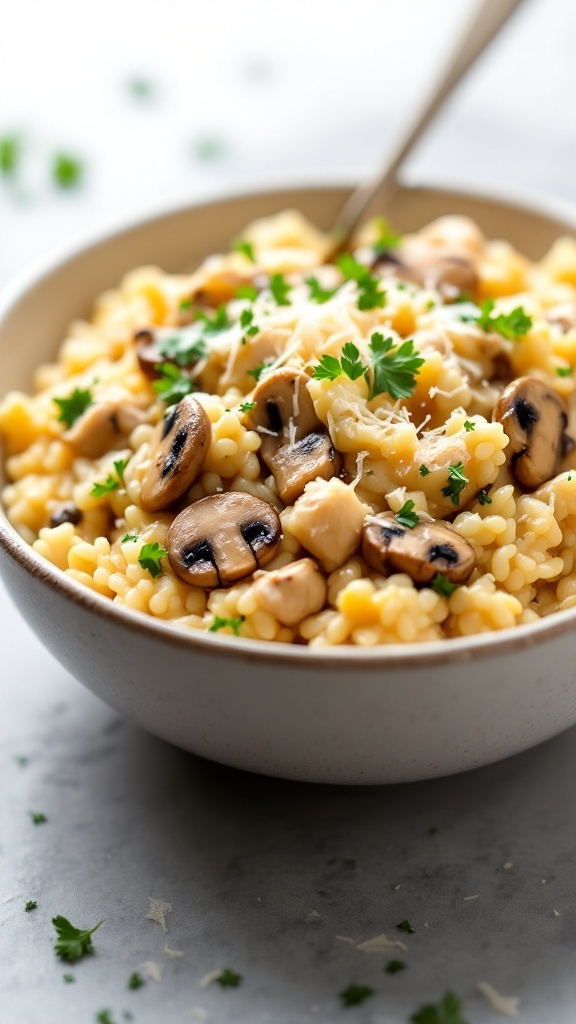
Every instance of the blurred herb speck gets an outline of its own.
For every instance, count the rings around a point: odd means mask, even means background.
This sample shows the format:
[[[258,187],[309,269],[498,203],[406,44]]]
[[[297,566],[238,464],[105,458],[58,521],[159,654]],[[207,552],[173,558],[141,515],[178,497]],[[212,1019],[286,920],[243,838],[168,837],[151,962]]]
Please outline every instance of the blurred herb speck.
[[[68,153],[60,152],[54,155],[52,163],[52,178],[54,183],[58,188],[65,189],[77,188],[81,183],[84,173],[84,165],[80,159]]]

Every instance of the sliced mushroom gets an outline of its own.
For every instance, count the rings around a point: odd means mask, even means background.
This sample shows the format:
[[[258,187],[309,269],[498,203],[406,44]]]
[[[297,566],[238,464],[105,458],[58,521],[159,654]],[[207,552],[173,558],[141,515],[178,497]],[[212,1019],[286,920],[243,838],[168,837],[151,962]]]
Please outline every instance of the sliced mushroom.
[[[327,588],[325,578],[314,561],[309,558],[303,558],[281,568],[262,575],[253,585],[253,593],[260,607],[271,614],[282,623],[289,626],[296,624],[308,616],[321,610],[326,600]]]
[[[509,439],[508,455],[511,472],[521,487],[530,492],[557,474],[562,457],[574,444],[573,440],[565,434],[567,423],[567,412],[564,402],[549,386],[535,378],[521,377],[510,383],[501,393],[494,410],[493,419],[501,423]]]
[[[560,328],[564,333],[568,331],[576,328],[576,303],[572,302],[565,302],[552,307],[548,308],[545,315],[548,322]]]
[[[155,331],[148,329],[138,331],[134,337],[136,348],[136,353],[141,370],[149,380],[155,380],[159,375],[157,368],[159,364],[168,363],[178,366],[192,367],[199,361],[200,356],[198,353],[181,363],[172,355],[168,355],[161,348],[161,341],[168,342],[172,340],[188,340],[190,344],[190,351],[194,352],[193,343],[201,339],[201,329],[196,321],[180,327],[168,328],[161,328]],[[186,352],[186,346],[183,344],[182,351]]]
[[[136,346],[136,353],[140,367],[142,371],[148,379],[152,380],[159,376],[155,366],[164,361],[168,361],[160,352],[153,333],[149,330],[140,330],[135,334],[134,339]]]
[[[323,429],[322,423],[317,416],[307,387],[310,377],[296,368],[283,368],[273,373],[260,382],[253,392],[252,399],[256,404],[247,417],[249,424],[256,430],[268,435],[272,434],[282,443],[298,441],[312,432]]]
[[[295,443],[283,445],[270,451],[272,439],[266,438],[262,450],[262,456],[272,473],[282,502],[286,505],[291,505],[302,494],[307,483],[319,479],[329,480],[340,473],[341,460],[328,434],[323,432],[312,432]]]
[[[187,395],[173,409],[169,410],[157,427],[151,441],[152,460],[142,482],[141,497],[142,506],[149,512],[167,508],[180,498],[194,483],[201,471],[209,446],[211,435],[211,425],[205,410],[192,396]]]
[[[429,583],[437,573],[441,573],[454,583],[463,583],[470,575],[475,565],[475,552],[471,545],[444,521],[421,522],[412,529],[403,527],[389,513],[378,517],[379,523],[372,521],[366,524],[363,531],[362,550],[365,561],[378,572],[383,573],[390,569],[407,574],[417,583]]]
[[[99,457],[112,449],[121,447],[121,441],[127,437],[135,427],[148,421],[148,414],[134,404],[117,401],[104,400],[90,405],[78,420],[63,434],[63,438],[74,450],[76,455],[91,459]]]
[[[420,286],[438,290],[446,300],[458,298],[464,295],[474,295],[478,287],[478,275],[472,260],[464,255],[446,252],[440,252],[432,248],[419,246],[400,250],[398,254],[392,251],[381,253],[375,261],[375,266],[388,269],[402,279],[410,281]]]
[[[52,528],[59,526],[65,523],[70,523],[77,526],[82,520],[82,513],[74,503],[68,503],[58,506],[51,515],[48,525]]]
[[[190,585],[207,589],[230,586],[269,563],[276,554],[281,538],[281,524],[276,511],[263,501],[243,492],[227,492],[202,499],[188,507],[175,518],[168,531],[167,544],[170,563],[177,576]]]

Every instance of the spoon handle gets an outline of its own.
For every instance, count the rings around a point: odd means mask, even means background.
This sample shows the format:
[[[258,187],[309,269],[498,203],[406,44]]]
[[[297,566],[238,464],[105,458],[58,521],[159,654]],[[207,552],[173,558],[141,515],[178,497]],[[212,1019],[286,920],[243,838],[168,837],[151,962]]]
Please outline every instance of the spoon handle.
[[[356,188],[340,212],[334,231],[336,251],[342,251],[347,245],[352,235],[367,211],[377,199],[382,203],[389,196],[395,185],[399,168],[454,89],[504,25],[521,0],[479,0],[473,15],[447,57],[435,82],[393,149],[378,177]]]

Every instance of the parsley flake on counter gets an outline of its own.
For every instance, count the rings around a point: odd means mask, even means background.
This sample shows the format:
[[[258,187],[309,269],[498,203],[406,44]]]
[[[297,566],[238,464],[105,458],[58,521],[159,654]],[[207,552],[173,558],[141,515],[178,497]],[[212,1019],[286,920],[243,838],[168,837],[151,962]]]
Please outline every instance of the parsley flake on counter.
[[[54,948],[57,956],[68,962],[74,962],[89,954],[93,953],[92,936],[95,930],[101,926],[104,921],[100,921],[92,928],[83,930],[75,928],[65,917],[59,915],[51,920],[57,934]]]
[[[31,911],[36,909],[38,905],[37,901],[33,900],[28,900],[25,905],[25,912],[31,912]]]
[[[460,502],[460,494],[469,481],[464,471],[463,463],[461,461],[455,465],[448,466],[448,485],[442,489],[442,494],[447,497],[451,498],[452,502],[455,506],[459,506]]]
[[[428,467],[424,464],[422,464],[419,468],[419,475],[423,477],[429,475],[430,471]]]
[[[374,995],[374,989],[367,986],[351,984],[340,993],[340,998],[344,1007],[348,1007],[360,1005],[367,999]]]
[[[108,1009],[104,1009],[96,1013],[95,1017],[95,1021],[99,1024],[115,1024],[112,1017],[112,1011]]]
[[[127,988],[132,990],[136,990],[145,985],[145,981],[142,977],[138,972],[133,972],[130,976],[127,983]]]
[[[76,982],[75,981],[75,976],[69,973],[65,973],[63,976],[63,981],[68,984]]]
[[[532,326],[533,321],[531,317],[527,315],[520,305],[507,314],[499,313],[493,315],[495,308],[495,301],[489,298],[482,302],[477,314],[460,316],[463,321],[476,323],[483,331],[498,333],[507,340],[517,340],[526,335]]]
[[[406,969],[406,965],[405,962],[398,960],[391,960],[387,962],[384,968],[384,971],[389,974],[394,974],[402,971]]]
[[[70,189],[78,187],[81,183],[84,173],[84,166],[81,160],[70,154],[61,152],[54,155],[52,165],[52,178],[56,186],[62,189]]]
[[[472,421],[466,420],[464,423],[464,427],[466,431],[467,432],[471,432],[475,430],[475,423]]]
[[[36,825],[46,823],[48,819],[42,812],[32,812],[31,810],[30,815],[32,822]]]
[[[481,489],[478,494],[478,498],[479,502],[482,506],[492,503],[492,498],[488,494],[487,489]]]
[[[257,288],[251,285],[242,285],[237,288],[235,293],[236,297],[242,299],[246,299],[253,302],[257,298],[259,293]]]
[[[359,292],[357,305],[360,310],[365,311],[383,307],[385,300],[385,292],[380,290],[381,280],[370,272],[369,268],[358,262],[349,254],[344,254],[335,261],[345,280],[353,280],[357,283]]]
[[[401,922],[396,925],[397,930],[404,932],[408,934],[414,934],[415,930],[411,923],[407,919],[403,919]]]
[[[195,158],[200,161],[205,162],[221,159],[226,154],[226,146],[223,140],[215,136],[206,135],[200,137],[193,142],[192,147],[192,152]]]
[[[443,573],[436,573],[430,584],[432,589],[440,596],[447,598],[449,598],[453,592],[457,589],[457,584],[451,583]]]
[[[67,427],[71,427],[93,402],[93,398],[90,390],[76,387],[68,397],[60,398],[54,398],[53,401],[58,407],[60,411],[58,417],[58,421],[64,423]]]
[[[168,406],[177,404],[187,395],[196,390],[196,386],[190,377],[181,373],[178,367],[171,363],[159,363],[155,368],[159,375],[159,379],[155,380],[152,385],[158,395]]]
[[[247,401],[240,404],[238,408],[241,413],[246,413],[252,409],[256,406],[256,402],[252,401]]]
[[[221,618],[215,615],[213,624],[209,629],[210,632],[216,632],[223,628],[230,627],[235,635],[239,636],[240,627],[245,620],[244,616],[225,618]]]
[[[222,988],[231,987],[235,988],[239,986],[243,980],[241,975],[229,968],[225,968],[215,980]]]
[[[556,374],[560,377],[568,377],[573,375],[574,371],[573,367],[557,367]]]
[[[16,762],[22,767],[25,767],[29,762],[29,757],[28,757],[24,755],[17,755],[15,758]]]
[[[309,296],[311,300],[319,304],[323,304],[331,299],[337,291],[337,288],[329,289],[324,289],[316,277],[310,276],[305,279],[305,282],[309,289]]]
[[[399,511],[394,515],[398,523],[405,526],[410,529],[415,528],[419,522],[418,514],[412,511],[415,506],[415,502],[409,498]]]
[[[428,1004],[422,1007],[410,1017],[411,1024],[468,1024],[462,1013],[462,1004],[460,999],[453,993],[449,991],[442,998],[438,1004]]]
[[[89,494],[95,497],[101,497],[118,489],[124,485],[124,472],[129,461],[130,456],[125,459],[115,460],[113,464],[115,470],[116,476],[109,474],[105,482],[101,483],[95,482]]]
[[[253,245],[247,240],[240,238],[232,240],[232,249],[237,252],[247,257],[252,263],[256,263],[256,258],[255,258]]]
[[[22,154],[22,145],[20,137],[15,134],[0,137],[0,174],[5,177],[9,177],[15,175],[19,166]]]
[[[155,83],[148,79],[140,76],[136,76],[128,80],[127,87],[132,97],[140,101],[149,101],[156,98],[157,89]]]
[[[161,559],[168,554],[168,551],[160,546],[157,542],[144,544],[138,557],[138,560],[142,568],[149,571],[150,575],[154,578],[158,577],[162,572]]]
[[[416,385],[416,376],[425,361],[418,353],[412,340],[405,341],[395,348],[393,338],[384,339],[382,334],[376,332],[370,337],[369,348],[372,354],[373,382],[370,388],[369,398],[371,399],[382,393],[388,393],[393,399],[406,398],[411,396]]]
[[[273,298],[277,305],[284,306],[292,305],[289,296],[292,287],[286,281],[284,275],[280,273],[270,275],[269,287]]]

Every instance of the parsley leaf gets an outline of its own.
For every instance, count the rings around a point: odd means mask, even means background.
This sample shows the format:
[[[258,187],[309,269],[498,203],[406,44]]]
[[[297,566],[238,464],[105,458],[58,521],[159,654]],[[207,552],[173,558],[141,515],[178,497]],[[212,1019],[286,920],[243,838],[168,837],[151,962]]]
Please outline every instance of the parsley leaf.
[[[323,304],[333,297],[337,290],[337,288],[329,289],[323,289],[317,278],[313,276],[305,278],[305,282],[308,286],[310,290],[310,299],[320,304]]]
[[[32,822],[36,825],[46,823],[48,819],[42,812],[32,812],[31,810],[30,814]]]
[[[245,333],[241,343],[245,345],[249,337],[253,337],[259,333],[260,329],[257,325],[253,323],[254,314],[252,310],[248,309],[244,309],[241,313],[239,322],[242,328],[245,328]]]
[[[25,905],[25,912],[30,912],[35,909],[36,909],[38,905],[37,901],[33,900],[28,900]]]
[[[388,221],[383,217],[377,217],[375,221],[378,232],[378,236],[372,247],[377,257],[386,254],[389,250],[399,247],[403,237],[391,231]]]
[[[457,589],[457,584],[451,583],[443,573],[436,573],[431,583],[431,588],[442,597],[449,598],[453,592]]]
[[[340,998],[344,1007],[349,1007],[362,1004],[366,999],[374,995],[374,989],[367,986],[351,984],[344,990],[340,994]]]
[[[411,923],[406,918],[396,925],[397,930],[404,932],[408,934],[414,934],[415,930]]]
[[[241,238],[233,239],[232,246],[233,250],[242,254],[248,258],[252,263],[256,263],[253,246],[249,241]]]
[[[64,422],[67,427],[71,427],[93,402],[93,398],[89,389],[80,389],[76,387],[67,398],[54,398],[53,401],[59,408],[58,422]]]
[[[22,145],[19,136],[14,134],[0,138],[0,175],[7,177],[15,175],[18,169],[22,154]]]
[[[157,542],[144,544],[139,555],[138,560],[142,568],[149,571],[150,575],[154,578],[158,577],[162,572],[161,559],[168,554],[168,551],[160,546]]]
[[[230,627],[235,635],[239,636],[240,627],[245,620],[245,616],[226,618],[221,618],[215,615],[213,624],[209,629],[210,632],[215,632],[227,627]]]
[[[292,287],[287,283],[283,274],[277,273],[270,276],[269,287],[273,297],[277,305],[284,306],[291,305],[291,301],[288,297]]]
[[[52,165],[52,177],[55,184],[62,189],[71,189],[79,186],[84,174],[84,166],[81,160],[70,154],[61,152],[54,155]]]
[[[242,976],[233,970],[226,967],[215,980],[222,988],[231,987],[238,987],[242,980]]]
[[[393,399],[406,398],[411,396],[416,385],[415,378],[425,361],[418,353],[412,340],[405,341],[394,349],[393,338],[384,339],[382,334],[376,332],[370,337],[369,348],[372,354],[373,381],[369,388],[369,400],[386,391]]]
[[[412,529],[418,525],[419,521],[418,514],[412,511],[415,506],[415,502],[409,498],[399,511],[394,515],[398,523]]]
[[[485,331],[498,333],[507,340],[517,340],[527,334],[531,327],[533,322],[531,317],[527,315],[520,305],[507,314],[502,313],[493,315],[496,302],[492,299],[486,299],[481,304],[478,313],[473,315],[465,315],[460,318],[467,322],[474,322]]]
[[[385,297],[385,292],[380,290],[381,280],[372,274],[369,269],[355,260],[350,254],[344,254],[335,260],[345,279],[357,281],[359,293],[357,304],[359,309],[364,311],[384,307]]]
[[[252,409],[256,406],[256,402],[252,401],[247,401],[240,404],[238,408],[241,413],[246,413]]]
[[[123,538],[122,539],[121,543],[137,541],[139,538],[137,534],[125,534]]]
[[[366,372],[366,368],[360,359],[360,352],[353,343],[349,342],[343,345],[341,356],[341,361],[342,371],[352,380],[356,380]]]
[[[447,486],[442,489],[442,494],[447,497],[451,498],[454,505],[459,507],[460,501],[460,494],[469,481],[464,471],[463,463],[461,461],[455,465],[448,466],[448,477],[449,481]]]
[[[133,972],[130,976],[127,983],[127,988],[132,990],[136,990],[143,986],[145,982],[141,975],[137,972]]]
[[[136,99],[142,101],[149,101],[155,98],[156,92],[156,86],[152,81],[143,77],[137,76],[128,80],[127,87],[132,96]]]
[[[192,143],[192,152],[195,158],[200,161],[211,161],[220,159],[226,155],[226,145],[225,141],[215,136],[205,135],[198,138]]]
[[[227,308],[225,304],[220,304],[212,317],[204,312],[199,312],[197,319],[201,321],[204,325],[204,331],[209,333],[218,332],[223,330],[230,326],[230,322],[228,316]]]
[[[75,982],[75,977],[71,974],[66,972],[63,976],[63,981],[66,983],[71,983]]]
[[[422,1007],[410,1017],[411,1024],[468,1024],[462,1013],[462,1005],[460,1000],[453,992],[447,992],[438,1004],[428,1004]]]
[[[404,970],[406,966],[405,962],[397,960],[389,960],[384,969],[388,974],[394,974]]]
[[[171,363],[159,363],[155,368],[160,377],[153,382],[152,386],[161,399],[169,405],[174,405],[181,401],[185,396],[196,390],[196,386],[189,376],[181,373],[178,367]]]
[[[574,371],[573,367],[557,367],[556,374],[560,377],[568,377],[573,375]]]
[[[475,430],[475,423],[472,421],[466,420],[464,423],[464,427],[466,431],[467,432],[471,432]]]
[[[488,494],[487,489],[481,489],[478,494],[478,498],[479,502],[482,506],[492,503],[492,498]]]
[[[206,342],[203,336],[203,329],[197,324],[193,324],[188,327],[174,333],[168,338],[158,341],[157,346],[158,352],[166,359],[175,362],[181,367],[188,367],[206,356]]]
[[[115,1024],[112,1018],[112,1011],[108,1009],[105,1009],[98,1012],[95,1017],[95,1021],[99,1024]]]
[[[247,374],[253,378],[257,382],[259,381],[260,377],[267,367],[271,365],[272,360],[265,360],[257,366],[251,369],[247,370]]]
[[[95,482],[90,492],[93,497],[101,497],[118,489],[124,484],[124,472],[131,456],[124,459],[115,460],[113,464],[115,470],[116,478],[110,473],[104,483]]]
[[[242,285],[237,288],[236,293],[236,298],[246,299],[250,301],[254,301],[258,296],[259,293],[257,288],[251,285]]]
[[[51,920],[57,934],[54,948],[57,956],[69,962],[74,962],[84,956],[93,952],[92,940],[91,935],[104,921],[99,922],[90,929],[83,930],[75,928],[65,917],[59,915]]]
[[[344,373],[339,358],[328,354],[322,354],[319,364],[314,367],[312,377],[318,380],[335,380]]]
[[[430,471],[428,467],[424,464],[422,464],[419,468],[419,475],[423,477],[429,475]]]

